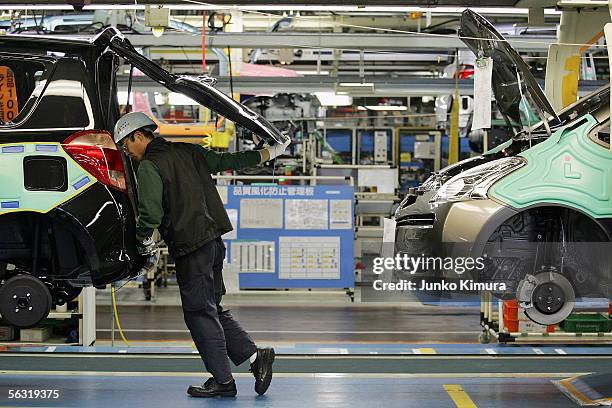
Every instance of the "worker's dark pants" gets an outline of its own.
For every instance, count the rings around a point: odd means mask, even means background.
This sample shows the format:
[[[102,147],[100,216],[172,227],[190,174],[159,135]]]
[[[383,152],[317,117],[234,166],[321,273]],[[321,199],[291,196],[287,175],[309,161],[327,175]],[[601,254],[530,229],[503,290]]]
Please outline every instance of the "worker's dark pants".
[[[193,252],[175,260],[177,280],[179,285],[185,322],[207,369],[213,376],[218,383],[225,383],[232,380],[229,358],[236,365],[240,365],[257,351],[256,345],[247,333],[232,316],[229,310],[224,310],[220,304],[222,297],[225,293],[222,271],[226,248],[222,240],[219,238],[210,242]]]

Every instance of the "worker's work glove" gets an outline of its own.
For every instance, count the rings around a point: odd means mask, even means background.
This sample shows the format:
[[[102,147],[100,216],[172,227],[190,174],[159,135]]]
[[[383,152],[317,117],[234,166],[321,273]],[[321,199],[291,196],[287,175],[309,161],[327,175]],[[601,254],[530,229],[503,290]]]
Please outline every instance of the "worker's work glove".
[[[281,144],[277,143],[273,145],[265,147],[265,150],[269,151],[270,160],[274,159],[279,156],[285,154],[288,146],[289,146],[290,142],[290,140],[287,141]]]
[[[252,134],[252,139],[253,143],[257,146],[260,145],[261,141],[262,141],[260,137],[255,134]]]
[[[138,276],[146,275],[148,272],[152,271],[156,268],[158,263],[160,259],[160,253],[157,249],[151,255],[147,255],[144,264],[138,273]]]
[[[148,237],[142,240],[138,240],[137,247],[138,253],[139,255],[149,257],[157,253],[157,246],[155,242],[152,237]]]

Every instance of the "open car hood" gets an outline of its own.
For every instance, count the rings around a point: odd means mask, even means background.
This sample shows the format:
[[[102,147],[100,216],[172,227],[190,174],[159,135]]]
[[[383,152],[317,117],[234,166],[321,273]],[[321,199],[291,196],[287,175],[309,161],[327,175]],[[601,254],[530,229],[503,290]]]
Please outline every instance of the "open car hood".
[[[505,118],[515,135],[528,127],[532,127],[539,121],[529,117],[532,110],[544,121],[549,121],[551,117],[558,122],[558,116],[530,71],[529,67],[516,51],[494,27],[490,22],[474,11],[467,9],[462,14],[459,34],[462,40],[477,57],[491,57],[493,61],[492,76],[492,89],[499,109]]]
[[[116,54],[126,60],[150,78],[172,91],[186,95],[197,102],[256,134],[260,138],[268,142],[283,143],[289,140],[288,136],[284,135],[263,117],[213,87],[215,80],[207,76],[181,76],[170,73],[137,52],[128,40],[115,27],[109,27],[93,39],[94,44],[103,47],[108,47]]]

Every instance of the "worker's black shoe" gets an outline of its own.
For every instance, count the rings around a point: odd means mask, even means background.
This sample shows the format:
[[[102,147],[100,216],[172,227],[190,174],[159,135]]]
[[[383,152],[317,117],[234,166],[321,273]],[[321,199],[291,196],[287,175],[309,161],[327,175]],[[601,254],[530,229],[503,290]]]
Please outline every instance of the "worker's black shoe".
[[[255,390],[259,395],[263,395],[269,387],[272,379],[273,371],[272,367],[275,357],[275,352],[273,348],[258,348],[256,360],[251,365],[250,371],[252,372],[255,378]]]
[[[227,384],[219,384],[211,377],[201,386],[190,386],[187,392],[190,396],[195,397],[211,398],[212,397],[235,397],[237,393],[236,385],[234,380]]]

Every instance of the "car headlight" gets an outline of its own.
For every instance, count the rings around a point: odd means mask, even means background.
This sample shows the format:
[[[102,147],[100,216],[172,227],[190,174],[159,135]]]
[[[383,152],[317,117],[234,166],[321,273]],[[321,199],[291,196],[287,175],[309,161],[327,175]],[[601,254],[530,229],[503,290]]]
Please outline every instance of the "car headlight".
[[[422,193],[431,191],[436,189],[440,187],[442,183],[442,177],[438,174],[433,174],[428,178],[418,187],[418,191]]]
[[[441,186],[430,202],[432,205],[436,205],[447,202],[452,202],[473,199],[486,199],[489,188],[497,181],[508,174],[518,169],[526,164],[526,160],[518,156],[500,159],[474,167],[453,177]]]

